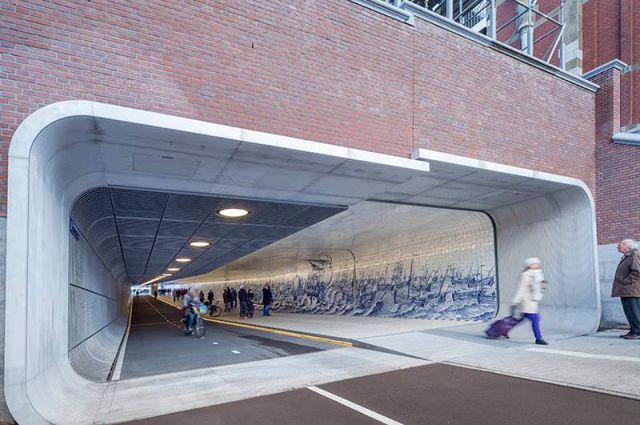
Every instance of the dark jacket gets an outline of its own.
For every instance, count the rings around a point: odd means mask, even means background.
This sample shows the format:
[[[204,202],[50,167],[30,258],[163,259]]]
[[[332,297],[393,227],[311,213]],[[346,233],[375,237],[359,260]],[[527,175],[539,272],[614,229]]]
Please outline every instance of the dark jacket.
[[[640,251],[636,250],[632,250],[623,257],[618,265],[613,282],[612,297],[640,297]]]
[[[211,304],[211,302],[212,302],[214,298],[214,294],[213,291],[210,290],[208,293],[207,298]]]
[[[263,299],[262,303],[265,305],[270,305],[273,299],[272,297],[272,293],[270,288],[263,288],[262,291],[263,295]]]
[[[238,291],[238,296],[239,302],[247,302],[248,300],[248,296],[247,291],[243,288]]]

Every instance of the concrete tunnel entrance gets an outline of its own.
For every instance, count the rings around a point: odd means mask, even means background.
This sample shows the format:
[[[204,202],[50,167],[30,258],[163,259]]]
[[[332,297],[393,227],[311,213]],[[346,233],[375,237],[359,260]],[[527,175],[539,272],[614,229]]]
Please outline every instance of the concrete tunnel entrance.
[[[433,317],[487,319],[507,307],[523,257],[542,256],[548,280],[559,283],[548,289],[543,313],[556,333],[579,334],[595,330],[599,320],[593,201],[587,188],[578,180],[419,149],[407,159],[90,102],[73,101],[54,104],[37,111],[18,128],[11,144],[10,160],[7,250],[7,290],[16,300],[7,305],[6,338],[6,396],[14,418],[26,422],[58,421],[83,422],[85,412],[96,412],[106,383],[98,382],[113,362],[127,324],[130,295],[127,285],[153,277],[190,249],[187,244],[194,236],[215,238],[210,255],[199,252],[182,276],[190,281],[270,281],[282,288],[278,306],[288,311],[397,317]],[[215,218],[216,205],[230,201],[247,203],[264,212],[265,222],[225,223]],[[172,397],[141,381],[138,388],[156,402]],[[96,376],[80,377],[76,370],[98,370]],[[70,235],[69,217],[80,233]],[[306,298],[292,282],[305,285]],[[314,303],[321,296],[331,302]],[[262,220],[260,213],[248,219]]]

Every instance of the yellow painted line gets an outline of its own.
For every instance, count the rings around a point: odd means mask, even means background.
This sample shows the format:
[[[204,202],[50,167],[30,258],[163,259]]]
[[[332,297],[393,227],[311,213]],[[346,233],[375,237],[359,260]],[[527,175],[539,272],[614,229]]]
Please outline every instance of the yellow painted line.
[[[353,343],[346,341],[300,333],[292,331],[288,331],[260,326],[261,325],[252,325],[230,321],[210,318],[201,315],[201,319],[211,322],[232,326],[262,331],[279,335],[311,340],[313,341],[348,347],[353,347]],[[175,307],[179,307],[172,303],[158,298],[159,300]]]
[[[349,347],[354,347],[351,342],[316,336],[289,331],[264,327],[257,325],[250,325],[248,324],[210,318],[202,317],[205,320],[216,323],[250,329],[259,330],[265,332],[286,336],[288,336],[320,342]]]

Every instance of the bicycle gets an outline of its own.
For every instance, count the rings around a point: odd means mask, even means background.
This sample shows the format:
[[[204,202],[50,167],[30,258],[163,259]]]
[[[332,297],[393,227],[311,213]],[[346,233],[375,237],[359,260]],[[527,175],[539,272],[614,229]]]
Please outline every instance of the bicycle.
[[[201,314],[206,314],[208,307],[203,304],[197,307],[191,307],[191,311],[195,316],[195,320],[193,326],[193,331],[187,331],[185,335],[191,335],[193,332],[198,338],[203,338],[205,334],[205,330],[204,323],[203,319],[201,318]],[[188,320],[188,317],[185,318]]]
[[[204,321],[202,320],[201,315],[202,314],[206,313],[208,307],[204,305],[200,305],[199,309],[195,309],[196,319],[194,326],[194,331],[196,336],[200,338],[203,338],[205,333]]]
[[[218,317],[222,314],[222,310],[219,306],[218,308],[218,302],[216,299],[211,306],[209,308],[209,316],[212,317]]]

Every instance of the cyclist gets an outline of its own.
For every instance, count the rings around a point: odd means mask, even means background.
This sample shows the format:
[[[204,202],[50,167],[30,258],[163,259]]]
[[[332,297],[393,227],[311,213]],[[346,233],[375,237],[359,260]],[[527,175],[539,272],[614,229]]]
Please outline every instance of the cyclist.
[[[199,299],[196,295],[195,290],[190,287],[187,293],[183,299],[183,313],[185,317],[185,332],[188,336],[192,334],[196,319],[196,314],[193,309],[200,307],[201,303]]]

